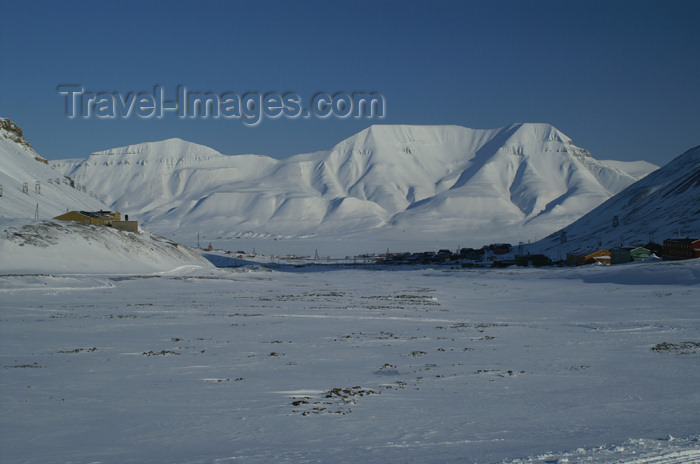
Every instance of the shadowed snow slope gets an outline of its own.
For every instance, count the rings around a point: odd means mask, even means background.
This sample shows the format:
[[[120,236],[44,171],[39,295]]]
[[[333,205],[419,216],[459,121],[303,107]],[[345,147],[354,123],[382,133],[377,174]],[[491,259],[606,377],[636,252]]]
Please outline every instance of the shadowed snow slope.
[[[623,163],[597,161],[553,126],[545,124],[517,124],[502,129],[477,130],[456,126],[371,126],[326,151],[304,154],[280,160],[258,155],[225,156],[212,149],[178,139],[128,146],[95,153],[82,161],[70,160],[54,162],[54,166],[85,185],[113,208],[128,212],[162,235],[195,234],[200,230],[212,237],[251,233],[278,236],[331,236],[367,233],[389,237],[398,232],[414,237],[439,236],[468,241],[511,239],[523,234],[544,235],[570,223],[657,167],[645,162]]]
[[[660,243],[666,238],[690,235],[697,237],[700,232],[700,145],[687,151],[656,171],[629,187],[578,220],[563,229],[566,236],[566,243],[561,243],[561,231],[556,232],[539,242],[533,245],[533,249],[564,252],[582,246],[598,246],[609,247],[623,244],[643,244],[652,240]],[[617,226],[613,225],[617,216]]]

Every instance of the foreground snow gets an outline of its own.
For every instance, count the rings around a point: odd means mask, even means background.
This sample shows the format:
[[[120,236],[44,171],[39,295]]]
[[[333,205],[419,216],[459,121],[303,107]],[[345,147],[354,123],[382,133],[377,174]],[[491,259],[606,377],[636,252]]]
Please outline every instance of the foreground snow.
[[[698,358],[700,354],[700,260],[687,262],[553,270],[445,271],[437,269],[375,270],[332,267],[270,272],[261,267],[232,270],[189,268],[142,276],[58,275],[0,276],[2,375],[0,379],[0,461],[9,463],[96,462],[110,463],[309,462],[497,462],[686,463],[700,460],[700,400]]]
[[[609,445],[603,445],[587,449],[581,448],[571,451],[560,453],[547,453],[526,458],[504,461],[504,463],[513,464],[538,463],[584,463],[593,464],[597,463],[654,464],[692,464],[700,462],[700,436],[696,436],[680,439],[670,436],[663,439],[630,439],[620,443]]]

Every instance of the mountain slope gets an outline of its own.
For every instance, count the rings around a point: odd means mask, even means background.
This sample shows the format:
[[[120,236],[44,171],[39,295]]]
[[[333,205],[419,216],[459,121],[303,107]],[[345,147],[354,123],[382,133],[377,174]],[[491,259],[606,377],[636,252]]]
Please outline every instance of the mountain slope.
[[[9,119],[0,118],[0,185],[2,185],[2,197],[0,197],[0,218],[35,218],[37,210],[40,219],[51,218],[66,212],[67,209],[97,210],[105,208],[104,204],[90,196],[87,187],[85,192],[72,187],[62,173],[50,167],[45,159],[38,154],[24,137],[21,129]]]
[[[205,231],[211,236],[232,236],[246,232],[279,236],[331,236],[361,234],[390,237],[397,233],[416,238],[428,234],[451,239],[509,241],[525,234],[545,235],[573,221],[653,169],[648,163],[630,164],[634,177],[610,163],[597,161],[553,126],[545,124],[517,124],[501,129],[477,130],[456,126],[372,126],[337,144],[331,150],[299,155],[282,160],[256,155],[225,156],[209,148],[176,139],[113,149],[93,154],[83,161],[55,162],[55,166],[84,184],[114,209],[127,211],[157,232],[167,235]]]
[[[690,235],[697,237],[700,233],[700,145],[689,150],[659,169],[624,190],[575,222],[533,245],[533,249],[563,253],[581,246],[594,246],[613,247],[622,243],[629,245],[646,243],[652,240],[660,243],[666,238]],[[561,231],[565,233],[567,243],[561,243]],[[617,225],[612,224],[617,216]]]

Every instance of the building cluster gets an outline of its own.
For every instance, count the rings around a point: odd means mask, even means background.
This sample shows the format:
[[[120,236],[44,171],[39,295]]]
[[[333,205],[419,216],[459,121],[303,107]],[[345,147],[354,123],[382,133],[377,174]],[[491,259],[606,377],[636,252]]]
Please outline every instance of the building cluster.
[[[665,260],[679,260],[700,258],[700,239],[688,238],[680,238],[676,239],[667,239],[661,244],[650,242],[642,246],[620,246],[608,249],[604,248],[594,249],[580,249],[567,253],[566,262],[573,265],[594,264],[596,263],[610,265],[644,261],[651,256],[655,256]]]
[[[377,262],[387,264],[401,264],[414,265],[437,264],[450,264],[463,267],[482,266],[491,266],[498,262],[501,257],[505,257],[511,253],[512,247],[510,244],[501,243],[488,245],[478,249],[470,248],[461,248],[456,252],[446,249],[442,249],[437,252],[432,251],[408,253],[388,253],[384,256],[378,258]]]
[[[651,257],[666,260],[678,260],[700,258],[700,239],[683,238],[664,240],[663,245],[651,242],[641,246],[619,246],[607,249],[603,248],[577,249],[567,253],[565,260],[555,261],[543,254],[531,254],[515,253],[511,244],[492,244],[479,249],[463,248],[456,252],[444,249],[437,252],[389,253],[377,259],[377,263],[401,265],[451,265],[459,267],[505,267],[514,265],[536,267],[554,265],[565,266],[574,266],[590,264],[598,264],[611,265],[644,261]]]

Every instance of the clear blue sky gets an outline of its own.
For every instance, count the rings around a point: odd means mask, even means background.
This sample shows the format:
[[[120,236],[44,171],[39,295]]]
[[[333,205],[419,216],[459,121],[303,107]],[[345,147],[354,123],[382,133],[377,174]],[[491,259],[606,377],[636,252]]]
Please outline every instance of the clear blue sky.
[[[400,124],[453,124],[476,128],[497,128],[516,122],[545,122],[553,124],[599,159],[647,160],[661,165],[700,142],[700,1],[421,1],[276,2],[174,1],[4,1],[0,2],[0,115],[17,121],[38,152],[50,159],[87,156],[91,152],[118,146],[175,137],[207,145],[227,154],[258,153],[279,157],[325,149],[373,123]],[[385,119],[264,119],[257,127],[248,127],[235,119],[180,119],[173,114],[160,119],[131,117],[126,119],[66,118],[65,97],[56,92],[59,84],[81,84],[87,91],[148,92],[157,84],[174,97],[178,84],[192,90],[217,92],[294,92],[308,100],[316,92],[378,91],[386,98]]]

